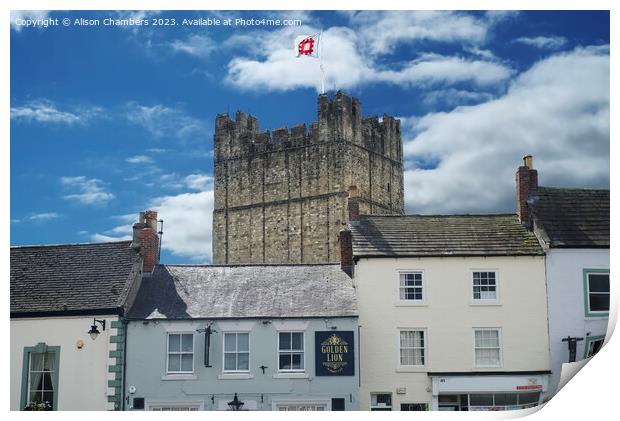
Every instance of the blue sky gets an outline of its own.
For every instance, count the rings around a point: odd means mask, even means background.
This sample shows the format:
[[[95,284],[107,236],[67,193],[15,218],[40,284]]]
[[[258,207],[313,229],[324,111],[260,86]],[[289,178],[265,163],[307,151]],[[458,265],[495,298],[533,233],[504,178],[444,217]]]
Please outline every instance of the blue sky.
[[[209,262],[211,252],[212,170],[213,125],[216,114],[239,109],[257,116],[264,130],[314,121],[320,78],[317,59],[295,58],[293,43],[295,36],[320,32],[327,90],[341,89],[361,99],[363,115],[388,114],[401,118],[405,148],[405,189],[407,213],[481,213],[514,211],[514,172],[523,154],[532,153],[542,186],[609,187],[609,12],[360,12],[110,12],[78,12],[16,12],[11,15],[11,241],[12,245],[104,241],[128,237],[137,212],[154,207],[165,221],[162,261],[169,263]],[[299,19],[301,26],[183,26],[181,20],[202,18]],[[104,18],[175,19],[176,26],[103,26]],[[24,19],[71,18],[69,27],[27,28],[18,24]],[[100,26],[74,26],[75,18],[99,19]]]

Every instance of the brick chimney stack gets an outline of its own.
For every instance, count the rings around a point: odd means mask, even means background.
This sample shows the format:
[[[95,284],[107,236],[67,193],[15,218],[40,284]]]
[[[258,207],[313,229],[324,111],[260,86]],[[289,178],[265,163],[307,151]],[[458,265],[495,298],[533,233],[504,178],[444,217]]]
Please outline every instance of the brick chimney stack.
[[[359,202],[359,193],[356,186],[353,185],[349,187],[349,195],[347,204],[348,212],[348,218],[349,222],[357,223],[360,219]]]
[[[341,262],[341,269],[351,277],[353,272],[353,260],[352,237],[352,232],[348,229],[342,229],[339,233],[340,252],[341,254],[340,258]]]
[[[159,237],[157,233],[157,211],[149,210],[145,212],[140,212],[139,221],[133,225],[133,238],[131,246],[139,250],[143,260],[143,273],[151,273],[156,265],[159,263]]]
[[[516,189],[517,211],[520,222],[529,227],[531,222],[527,202],[529,196],[538,190],[538,177],[537,172],[533,167],[533,158],[530,154],[523,157],[523,165],[518,168],[516,174]]]

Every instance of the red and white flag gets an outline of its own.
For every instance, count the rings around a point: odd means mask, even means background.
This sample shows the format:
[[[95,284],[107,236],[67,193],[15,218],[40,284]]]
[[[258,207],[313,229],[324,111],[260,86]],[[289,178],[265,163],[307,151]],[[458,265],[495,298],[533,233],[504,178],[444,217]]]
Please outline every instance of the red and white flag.
[[[313,35],[305,35],[299,36],[295,38],[295,51],[298,57],[310,57],[319,58],[319,50],[320,34],[315,34]]]

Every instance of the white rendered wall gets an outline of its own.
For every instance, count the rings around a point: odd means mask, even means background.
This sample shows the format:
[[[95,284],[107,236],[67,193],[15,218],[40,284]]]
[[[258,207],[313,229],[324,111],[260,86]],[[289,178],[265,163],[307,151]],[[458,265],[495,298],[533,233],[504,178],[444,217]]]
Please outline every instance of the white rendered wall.
[[[609,269],[610,260],[609,255],[609,249],[550,249],[547,253],[547,277],[551,363],[552,376],[550,383],[551,395],[557,388],[560,378],[562,363],[569,363],[568,345],[560,340],[568,336],[585,338],[577,344],[577,350],[576,357],[577,361],[583,359],[585,351],[584,347],[586,335],[595,336],[602,336],[606,334],[608,322],[608,317],[586,317],[584,307],[584,290],[583,269]]]
[[[98,324],[100,333],[96,340],[91,339],[88,333],[94,317],[33,318],[29,319],[11,319],[10,328],[11,369],[10,380],[10,406],[11,410],[20,410],[23,357],[25,347],[32,347],[42,342],[49,346],[60,346],[58,406],[57,410],[106,410],[113,409],[113,404],[107,401],[108,393],[113,394],[114,390],[107,387],[107,379],[113,379],[113,374],[108,372],[108,366],[116,361],[109,358],[109,351],[115,349],[116,345],[110,345],[109,337],[117,331],[111,328],[111,321],[119,319],[115,316],[97,316],[98,320],[106,319],[106,328],[104,332]],[[82,349],[77,348],[78,339],[85,343]]]
[[[523,257],[492,257],[402,258],[360,259],[356,265],[354,278],[358,294],[360,333],[360,358],[361,370],[360,409],[367,411],[371,392],[392,392],[394,410],[400,409],[400,403],[432,403],[432,385],[428,372],[461,372],[486,370],[474,367],[474,327],[500,327],[502,335],[502,366],[488,371],[534,371],[549,370],[549,356],[544,256]],[[426,368],[398,370],[398,328],[424,328],[427,333],[427,355]],[[423,270],[426,290],[426,304],[421,306],[401,306],[398,301],[398,270]],[[472,301],[472,270],[496,270],[499,284],[499,303],[495,305],[477,306]],[[406,388],[405,393],[397,393],[397,388]]]

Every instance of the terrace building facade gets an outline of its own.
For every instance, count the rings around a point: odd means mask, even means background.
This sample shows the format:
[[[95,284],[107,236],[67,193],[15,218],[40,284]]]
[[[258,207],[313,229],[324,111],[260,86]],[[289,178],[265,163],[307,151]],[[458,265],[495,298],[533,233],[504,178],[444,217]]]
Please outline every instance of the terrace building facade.
[[[127,337],[126,410],[253,410],[302,411],[359,410],[359,387],[357,302],[351,279],[336,265],[332,265],[158,266],[152,276],[145,277],[135,303],[128,316]]]
[[[538,172],[533,168],[531,155],[526,157],[516,173],[517,189],[517,206],[520,219],[537,237],[546,255],[545,265],[547,286],[550,353],[552,374],[549,388],[554,394],[570,379],[562,374],[563,368],[583,365],[583,361],[593,356],[601,349],[607,337],[610,297],[610,189],[555,188],[538,186]]]
[[[359,406],[363,410],[496,410],[526,408],[541,403],[549,391],[549,363],[544,254],[535,236],[519,223],[517,215],[452,215],[362,216],[340,234],[344,269],[351,273],[358,294],[361,352],[360,363],[362,375]]]

